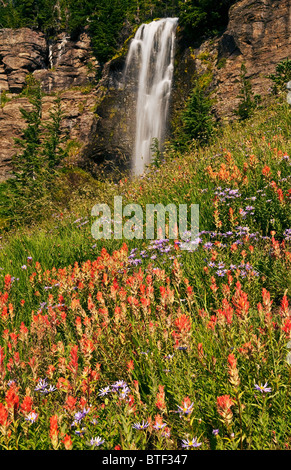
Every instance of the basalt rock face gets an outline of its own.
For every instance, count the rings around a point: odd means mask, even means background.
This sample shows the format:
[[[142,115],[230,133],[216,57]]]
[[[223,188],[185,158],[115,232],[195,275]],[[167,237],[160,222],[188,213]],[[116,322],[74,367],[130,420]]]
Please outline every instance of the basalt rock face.
[[[103,76],[98,85],[96,107],[96,116],[94,128],[94,132],[88,144],[84,149],[84,158],[83,165],[94,174],[98,174],[100,168],[102,167],[102,171],[111,171],[128,170],[130,163],[130,158],[134,144],[135,126],[135,114],[136,104],[134,98],[136,95],[135,91],[136,83],[131,81],[130,77],[124,78],[125,56],[121,56],[116,59],[109,62],[105,67],[103,72]]]
[[[17,30],[5,29],[0,30],[0,84],[1,90],[8,90],[12,93],[20,93],[25,84],[25,80],[27,73],[31,73],[38,69],[45,68],[47,59],[47,44],[44,35],[26,28]]]
[[[263,96],[269,93],[271,83],[267,76],[274,72],[278,63],[290,57],[291,43],[291,0],[240,0],[230,8],[228,27],[224,34],[216,41],[214,49],[217,55],[217,61],[214,68],[214,80],[216,104],[216,110],[220,116],[233,116],[233,110],[237,108],[238,102],[237,96],[240,90],[240,74],[242,62],[246,65],[247,76],[250,80],[254,93]]]
[[[64,34],[60,34],[53,43],[48,42],[42,33],[25,28],[15,30],[7,29],[0,30],[0,90],[2,94],[0,112],[0,180],[6,179],[9,175],[11,157],[18,152],[15,146],[15,138],[20,137],[26,125],[20,112],[21,108],[30,109],[30,104],[27,98],[21,94],[25,86],[27,75],[32,74],[40,82],[45,95],[43,99],[43,120],[49,119],[49,113],[54,103],[56,93],[60,94],[64,114],[63,127],[72,143],[71,148],[72,160],[79,161],[82,147],[87,144],[93,132],[95,118],[94,109],[96,101],[96,89],[94,81],[99,65],[93,54],[88,34],[84,31],[76,41],[72,41]]]

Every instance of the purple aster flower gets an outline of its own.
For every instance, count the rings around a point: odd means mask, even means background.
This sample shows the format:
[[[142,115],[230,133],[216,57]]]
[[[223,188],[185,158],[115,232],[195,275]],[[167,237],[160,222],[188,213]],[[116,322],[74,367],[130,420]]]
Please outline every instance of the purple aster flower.
[[[163,429],[166,425],[166,423],[158,423],[160,422],[157,423],[154,425],[153,426],[154,429],[157,430]]]
[[[34,423],[36,420],[38,416],[38,414],[34,412],[30,412],[25,418],[25,420],[30,421],[28,422]]]
[[[212,434],[215,436],[219,434],[219,429],[213,429]]]
[[[48,387],[47,379],[39,379],[38,383],[34,390],[43,393],[47,392],[47,385]]]
[[[125,399],[123,398],[127,398],[126,397],[130,391],[129,387],[126,386],[121,389],[119,391],[120,398]]]
[[[109,386],[106,387],[99,390],[99,396],[104,396],[108,394],[108,392],[109,394],[111,390]]]
[[[219,277],[223,277],[225,275],[226,271],[227,270],[220,270],[216,271],[216,273]]]
[[[82,411],[78,411],[80,412],[75,413],[74,417],[76,422],[79,422],[83,419],[84,415]]]
[[[199,447],[202,443],[198,443],[197,441],[197,437],[196,437],[191,440],[182,440],[182,447],[187,448],[187,449]]]
[[[212,242],[208,242],[206,243],[202,246],[206,249],[210,249],[213,245],[213,243]]]
[[[167,360],[171,360],[174,356],[174,354],[169,354],[165,356],[166,361]]]
[[[117,389],[122,388],[127,387],[127,383],[125,381],[121,380],[119,381],[118,381],[113,384],[112,385],[112,389],[115,390],[119,390]]]
[[[182,404],[182,406],[178,406],[178,413],[181,415],[185,414],[186,415],[190,414],[192,411],[194,403],[189,404],[188,401],[185,400]]]
[[[99,437],[92,438],[89,443],[90,446],[98,446],[102,445],[105,441],[105,440],[98,436]]]
[[[261,382],[261,385],[259,385],[255,384],[254,388],[262,393],[268,393],[272,391],[271,387],[267,387],[268,383],[266,382],[263,386]]]
[[[76,432],[74,433],[81,436],[85,434],[86,430],[87,429],[83,427],[82,429],[74,431]]]
[[[149,425],[150,424],[146,421],[147,422],[142,421],[142,423],[136,423],[132,426],[133,428],[138,430],[142,430],[146,429]]]

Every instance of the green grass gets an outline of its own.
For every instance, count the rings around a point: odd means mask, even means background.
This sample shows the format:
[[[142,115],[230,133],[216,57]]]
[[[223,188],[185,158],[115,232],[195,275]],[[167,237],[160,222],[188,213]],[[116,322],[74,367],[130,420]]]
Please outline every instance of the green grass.
[[[125,175],[118,183],[110,180],[96,181],[72,170],[55,184],[59,195],[52,213],[51,207],[33,224],[3,233],[0,257],[2,292],[0,303],[1,346],[5,357],[0,372],[0,449],[64,449],[64,440],[75,449],[94,448],[91,438],[99,436],[105,440],[100,449],[181,449],[183,440],[191,440],[196,437],[201,449],[290,449],[290,362],[287,357],[291,329],[290,314],[290,228],[290,108],[283,102],[274,102],[266,109],[258,110],[251,120],[225,125],[210,145],[180,153],[168,147],[161,167],[152,166],[143,178],[132,180]],[[106,203],[112,208],[116,195],[123,196],[123,205],[136,202],[144,208],[148,203],[200,204],[200,244],[193,252],[174,249],[173,239],[160,245],[154,240],[95,240],[91,234],[91,208],[98,203]],[[123,399],[118,392],[100,396],[99,390],[123,379],[129,387]],[[55,392],[43,394],[35,390],[38,381],[45,378],[56,388]],[[76,426],[71,426],[75,413],[85,407],[91,410]],[[34,423],[24,420],[31,408],[39,415]],[[219,397],[225,400],[229,396],[231,408],[218,408]],[[271,391],[255,391],[254,386],[267,383]],[[152,426],[161,422],[168,424],[165,433]],[[192,404],[188,413],[176,413],[183,402],[186,408]],[[137,431],[135,424],[148,421],[149,427]],[[25,396],[33,400],[31,407],[22,404]],[[124,241],[128,251],[119,251]],[[74,432],[86,429],[83,437]]]

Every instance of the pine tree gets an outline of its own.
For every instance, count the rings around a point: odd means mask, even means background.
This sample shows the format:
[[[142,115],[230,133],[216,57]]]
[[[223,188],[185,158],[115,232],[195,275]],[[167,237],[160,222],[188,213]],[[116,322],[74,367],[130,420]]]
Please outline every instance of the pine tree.
[[[64,116],[61,105],[61,100],[58,96],[55,101],[53,110],[49,112],[50,117],[50,121],[44,125],[45,137],[43,145],[42,155],[51,176],[51,170],[57,167],[63,159],[67,156],[67,152],[64,145],[66,138],[62,132],[61,126]]]
[[[189,98],[182,116],[183,127],[182,131],[187,140],[197,140],[202,143],[207,142],[213,131],[213,117],[211,114],[212,105],[211,100],[203,88],[198,81]]]
[[[252,90],[252,86],[250,80],[246,78],[247,70],[244,62],[241,66],[241,72],[240,76],[241,84],[241,89],[238,98],[240,98],[240,103],[237,110],[235,112],[242,121],[251,117],[257,105],[260,98],[257,94],[255,97]]]
[[[26,93],[32,106],[32,110],[28,111],[22,108],[20,110],[23,117],[27,124],[27,126],[23,133],[22,137],[15,140],[16,145],[22,149],[22,153],[17,153],[12,160],[12,173],[14,180],[17,184],[26,185],[31,181],[36,180],[40,171],[43,166],[43,163],[39,157],[39,150],[41,143],[41,130],[42,108],[42,93],[40,83],[34,79],[34,77],[29,75],[26,80],[27,82]]]

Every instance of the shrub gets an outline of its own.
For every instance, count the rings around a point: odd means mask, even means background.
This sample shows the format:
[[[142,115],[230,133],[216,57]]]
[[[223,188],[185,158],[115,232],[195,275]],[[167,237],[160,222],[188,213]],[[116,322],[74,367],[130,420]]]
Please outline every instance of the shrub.
[[[287,91],[286,87],[287,83],[291,80],[291,60],[288,59],[284,60],[277,64],[275,73],[273,74],[268,75],[268,78],[272,80],[273,84],[272,88],[272,92],[276,95]]]

